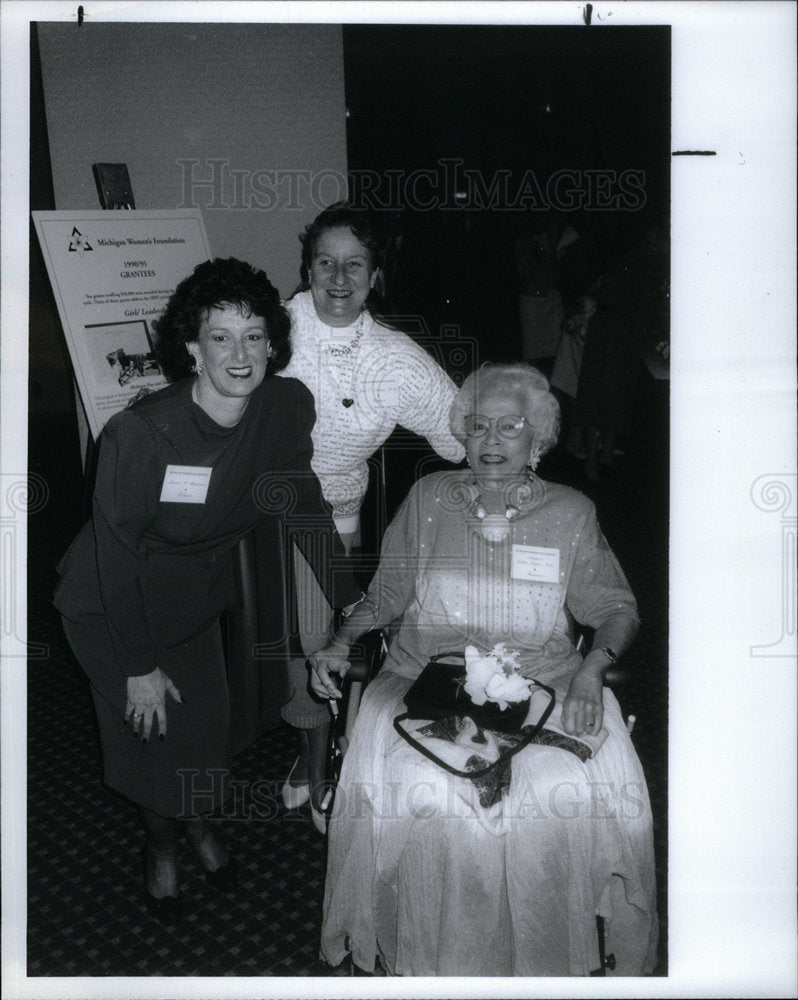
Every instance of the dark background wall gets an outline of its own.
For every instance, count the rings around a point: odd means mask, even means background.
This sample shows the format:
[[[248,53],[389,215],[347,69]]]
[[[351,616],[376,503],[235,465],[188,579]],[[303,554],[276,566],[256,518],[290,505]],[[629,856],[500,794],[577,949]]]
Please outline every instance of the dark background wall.
[[[97,208],[92,162],[127,162],[138,208],[201,206],[213,253],[237,255],[265,268],[285,296],[298,281],[298,233],[323,205],[344,194],[348,167],[351,198],[377,211],[394,242],[388,265],[389,308],[435,340],[446,323],[476,346],[464,361],[513,358],[520,353],[512,248],[515,235],[537,224],[544,209],[557,206],[582,237],[585,250],[575,292],[652,224],[667,222],[669,204],[670,28],[518,26],[199,24],[87,23],[78,31],[68,22],[34,26],[31,95],[31,208]],[[31,411],[67,412],[71,397],[68,360],[38,259],[31,276]],[[216,178],[217,188],[191,183]]]
[[[128,168],[137,209],[201,207],[212,253],[219,256],[237,256],[263,268],[284,295],[289,295],[299,281],[299,233],[317,212],[312,197],[333,194],[346,182],[346,148],[341,28],[333,25],[128,23],[93,23],[88,19],[79,30],[70,22],[33,25],[31,102],[32,146],[31,209],[96,209],[100,207],[92,171],[94,162],[123,162]],[[57,319],[48,311],[47,292],[36,273],[31,286],[31,406],[34,411],[63,411],[69,407],[69,393],[64,394],[65,357]],[[305,178],[327,176],[318,193]],[[34,270],[39,271],[38,245],[33,237]]]
[[[389,290],[398,313],[422,313],[433,332],[442,323],[455,323],[479,344],[483,358],[510,360],[520,356],[512,248],[515,235],[538,224],[545,209],[558,206],[588,247],[575,293],[651,226],[668,222],[670,153],[670,28],[537,27],[533,26],[346,25],[344,31],[348,155],[353,197],[382,212],[389,230],[403,237]]]
[[[199,206],[202,210],[212,252],[220,256],[236,255],[266,269],[275,284],[287,297],[299,280],[297,234],[314,215],[312,186],[297,175],[293,200],[287,178],[280,186],[276,178],[296,171],[316,177],[327,171],[331,181],[317,193],[334,193],[333,175],[346,177],[346,158],[341,28],[333,25],[128,23],[91,24],[88,20],[79,31],[69,24],[40,24],[38,30],[56,208],[99,208],[91,167],[93,162],[127,162],[138,209]]]
[[[298,281],[298,234],[324,205],[347,192],[355,202],[376,211],[390,240],[387,313],[427,346],[456,378],[484,360],[512,360],[521,356],[513,249],[515,236],[538,225],[545,210],[555,207],[580,234],[583,251],[568,293],[577,294],[650,226],[669,221],[670,28],[529,26],[186,24],[42,23],[33,26],[31,100],[31,209],[97,208],[92,162],[126,162],[138,208],[201,206],[213,253],[239,256],[265,268],[286,297]],[[44,454],[58,439],[57,458],[85,451],[63,337],[35,237],[31,239],[30,405],[32,466],[53,479]]]

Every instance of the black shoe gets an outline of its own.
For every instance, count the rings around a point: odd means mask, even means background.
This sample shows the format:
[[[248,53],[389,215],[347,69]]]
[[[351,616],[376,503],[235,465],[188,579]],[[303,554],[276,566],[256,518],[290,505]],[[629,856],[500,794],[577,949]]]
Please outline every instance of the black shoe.
[[[228,860],[213,871],[207,869],[199,850],[186,833],[185,838],[192,855],[202,868],[204,876],[209,885],[221,892],[229,893],[238,890],[238,866],[236,860],[228,855]]]
[[[154,917],[163,923],[173,925],[178,923],[182,917],[182,899],[179,897],[168,896],[160,898],[153,896],[149,891],[145,889],[145,902],[148,912]]]
[[[225,864],[213,871],[204,871],[205,878],[209,885],[221,892],[229,893],[237,890],[238,886],[238,866],[236,860],[231,857]]]

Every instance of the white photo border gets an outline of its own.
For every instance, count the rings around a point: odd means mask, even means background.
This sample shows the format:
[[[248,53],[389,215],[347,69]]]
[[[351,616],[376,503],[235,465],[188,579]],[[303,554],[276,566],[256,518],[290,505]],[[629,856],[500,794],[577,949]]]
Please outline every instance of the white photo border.
[[[501,979],[379,980],[207,978],[28,978],[25,969],[25,523],[20,518],[7,583],[18,597],[2,630],[2,689],[3,996],[10,997],[294,997],[371,996],[534,997],[792,997],[796,995],[795,623],[784,600],[785,577],[795,557],[795,293],[796,7],[784,2],[473,3],[109,2],[82,4],[86,20],[485,23],[581,24],[590,5],[595,31],[616,25],[671,24],[673,62],[672,151],[710,151],[708,155],[672,157],[672,291],[669,919],[669,975],[643,979]],[[1,410],[3,501],[26,479],[27,441],[14,432],[27,409],[28,55],[30,21],[77,21],[78,3],[4,1],[2,8],[2,379]],[[762,649],[787,633],[786,654],[768,656]],[[791,501],[792,516],[783,512],[776,493]]]

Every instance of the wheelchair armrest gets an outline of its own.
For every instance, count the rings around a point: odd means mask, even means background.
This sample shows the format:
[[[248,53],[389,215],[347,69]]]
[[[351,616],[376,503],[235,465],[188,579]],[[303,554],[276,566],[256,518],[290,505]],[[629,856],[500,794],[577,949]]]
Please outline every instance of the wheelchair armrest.
[[[370,663],[367,659],[361,658],[353,658],[350,662],[350,667],[345,676],[345,680],[355,682],[366,683],[370,678]]]
[[[613,688],[624,685],[629,680],[629,671],[626,667],[613,664],[604,670],[603,675],[603,681],[604,685]]]
[[[378,673],[385,659],[387,648],[384,634],[382,629],[366,634],[352,649],[352,655],[350,659],[350,668],[346,675],[345,679],[366,684]]]
[[[629,670],[624,664],[612,663],[603,670],[603,685],[613,688],[623,685],[629,680]],[[579,626],[577,630],[575,646],[576,650],[584,657],[590,649],[594,630]]]

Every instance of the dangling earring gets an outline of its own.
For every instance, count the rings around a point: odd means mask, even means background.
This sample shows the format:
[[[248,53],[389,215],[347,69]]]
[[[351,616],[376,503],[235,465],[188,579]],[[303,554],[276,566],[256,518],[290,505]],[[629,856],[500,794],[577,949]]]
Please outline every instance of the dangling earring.
[[[199,376],[203,374],[205,369],[204,364],[202,360],[197,358],[193,358],[191,366],[191,371]]]
[[[531,448],[530,456],[527,467],[530,472],[534,472],[539,464],[541,457],[541,448],[536,444]]]

